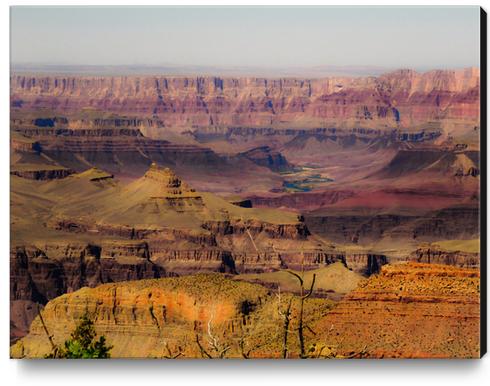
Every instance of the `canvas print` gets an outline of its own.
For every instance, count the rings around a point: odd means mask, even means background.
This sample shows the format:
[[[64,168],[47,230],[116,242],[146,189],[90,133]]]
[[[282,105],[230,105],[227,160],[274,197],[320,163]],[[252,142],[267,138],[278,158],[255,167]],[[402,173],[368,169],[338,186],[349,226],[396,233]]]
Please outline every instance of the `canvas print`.
[[[482,169],[481,70],[480,35],[484,13],[477,7],[27,7],[11,7],[10,140],[10,354],[12,358],[308,359],[387,358],[480,358],[485,349],[481,342],[481,285],[480,220]]]

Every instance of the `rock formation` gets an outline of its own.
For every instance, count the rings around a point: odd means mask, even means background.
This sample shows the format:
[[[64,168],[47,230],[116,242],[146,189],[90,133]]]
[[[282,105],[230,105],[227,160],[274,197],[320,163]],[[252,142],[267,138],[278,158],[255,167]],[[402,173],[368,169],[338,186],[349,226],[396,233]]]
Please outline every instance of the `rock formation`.
[[[84,288],[72,294],[61,296],[50,302],[42,312],[45,323],[49,331],[54,334],[56,343],[61,344],[69,335],[78,319],[86,312],[94,317],[98,334],[104,334],[114,347],[111,353],[113,357],[159,357],[165,354],[165,342],[184,346],[188,356],[200,357],[194,333],[203,334],[203,345],[207,347],[206,329],[209,321],[216,334],[220,334],[224,331],[238,329],[248,313],[261,306],[269,297],[266,289],[260,286],[228,280],[219,275],[198,275],[179,278],[173,278],[162,280],[149,280],[103,285],[94,289]],[[41,357],[51,350],[39,317],[32,323],[29,335],[17,344],[12,351],[12,356]]]
[[[244,157],[261,166],[267,167],[273,171],[279,172],[283,172],[292,170],[292,166],[281,153],[274,151],[268,146],[261,146],[263,147],[254,148],[242,153],[237,156]]]
[[[456,251],[449,251],[442,248],[436,244],[434,245],[422,246],[411,253],[407,260],[421,263],[434,264],[442,264],[465,268],[480,268],[480,253],[476,252]]]
[[[477,125],[479,121],[479,69],[467,69],[455,71],[434,71],[419,73],[409,70],[400,70],[377,77],[304,79],[225,78],[211,77],[120,76],[116,77],[47,76],[14,74],[11,79],[11,108],[28,110],[44,108],[56,111],[62,105],[64,112],[79,111],[88,107],[119,113],[143,116],[156,115],[167,126],[258,126],[282,124],[297,126],[300,121],[321,124],[334,121],[359,122],[368,127],[383,125],[407,127],[432,121],[460,121]]]
[[[93,287],[103,283],[164,277],[166,273],[164,269],[149,260],[148,248],[145,243],[120,243],[100,246],[91,244],[74,243],[67,244],[58,243],[47,245],[42,249],[33,246],[29,247],[19,247],[12,250],[10,257],[10,299],[12,307],[16,310],[11,316],[11,322],[15,331],[14,338],[21,337],[27,333],[31,321],[37,314],[38,307],[44,305],[50,300],[65,293],[69,293],[85,286]]]
[[[309,229],[314,233],[326,237],[335,242],[365,245],[371,242],[384,239],[401,240],[434,241],[449,239],[471,239],[479,236],[479,208],[473,205],[462,206],[458,205],[434,211],[413,212],[412,214],[390,214],[362,213],[356,214],[331,211],[331,214],[324,210],[310,213],[305,215],[305,221]]]
[[[43,167],[35,166],[31,168],[27,167],[18,168],[14,167],[9,174],[29,179],[36,180],[44,180],[59,179],[64,178],[74,173],[75,172],[71,170],[63,167],[56,167],[43,169]]]
[[[342,352],[364,353],[364,357],[381,358],[479,358],[480,312],[480,275],[478,269],[466,269],[434,264],[407,263],[383,266],[380,275],[372,276],[342,300],[329,314],[314,327],[323,333],[317,338]]]
[[[25,334],[29,321],[24,319],[33,317],[33,309],[64,293],[71,292],[85,286],[92,287],[102,283],[206,272],[242,273],[247,272],[268,272],[288,267],[313,269],[339,261],[345,262],[345,254],[311,235],[308,229],[297,214],[269,209],[244,208],[232,204],[210,193],[198,192],[186,184],[172,170],[152,164],[143,176],[128,184],[121,184],[110,174],[95,167],[59,180],[34,181],[12,176],[12,226],[13,232],[11,258],[11,300],[18,311],[14,314],[15,338]],[[355,262],[354,269],[365,274],[370,273],[371,262],[364,260]],[[36,231],[31,230],[35,223]]]

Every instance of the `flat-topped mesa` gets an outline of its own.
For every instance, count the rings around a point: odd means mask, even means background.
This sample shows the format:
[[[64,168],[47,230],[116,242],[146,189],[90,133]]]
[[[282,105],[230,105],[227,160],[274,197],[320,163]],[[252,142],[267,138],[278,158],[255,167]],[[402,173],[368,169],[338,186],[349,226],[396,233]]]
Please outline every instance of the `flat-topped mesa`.
[[[154,161],[143,177],[143,179],[147,179],[155,182],[159,184],[160,190],[161,193],[153,196],[155,198],[164,197],[179,196],[183,198],[186,197],[200,197],[193,188],[190,187],[177,176],[171,169],[158,166]]]

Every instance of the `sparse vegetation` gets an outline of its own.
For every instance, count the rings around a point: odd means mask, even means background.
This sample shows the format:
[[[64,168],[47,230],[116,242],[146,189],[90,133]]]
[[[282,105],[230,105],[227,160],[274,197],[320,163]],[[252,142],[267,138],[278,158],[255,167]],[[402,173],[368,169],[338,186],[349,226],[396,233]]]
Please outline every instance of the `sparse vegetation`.
[[[85,314],[80,320],[74,331],[73,331],[69,340],[65,341],[64,345],[61,347],[54,345],[52,338],[49,334],[43,322],[45,328],[53,348],[52,352],[46,356],[46,358],[55,359],[105,359],[110,358],[110,351],[113,347],[106,343],[106,339],[104,336],[100,336],[98,340],[96,340],[96,334],[94,326],[94,322],[90,319],[89,315]]]

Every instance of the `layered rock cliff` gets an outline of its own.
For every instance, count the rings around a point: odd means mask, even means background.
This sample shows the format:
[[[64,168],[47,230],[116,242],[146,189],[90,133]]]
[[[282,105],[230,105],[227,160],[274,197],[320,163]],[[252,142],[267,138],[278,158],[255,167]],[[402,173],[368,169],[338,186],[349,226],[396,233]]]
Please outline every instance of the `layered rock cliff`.
[[[392,214],[362,213],[356,214],[348,213],[344,214],[332,212],[317,213],[313,212],[305,215],[305,222],[312,232],[326,237],[335,242],[344,243],[368,244],[373,241],[377,241],[387,238],[398,240],[436,241],[446,239],[469,239],[478,237],[480,229],[479,220],[480,209],[472,204],[465,206],[459,205],[446,208],[440,210],[409,214]]]
[[[150,357],[164,355],[165,343],[176,342],[182,346],[186,345],[183,338],[188,335],[186,350],[198,357],[198,349],[193,334],[205,334],[207,323],[211,320],[212,328],[223,330],[238,328],[248,313],[262,304],[268,297],[267,290],[259,286],[246,283],[237,283],[217,275],[198,275],[200,276],[160,280],[150,280],[103,285],[95,289],[83,288],[74,294],[61,296],[49,303],[42,312],[46,327],[53,333],[57,344],[61,344],[80,317],[86,312],[94,316],[98,333],[105,335],[113,346],[112,357]],[[31,326],[29,336],[21,341],[14,350],[13,356],[41,357],[51,349],[44,341],[46,337],[39,316]],[[208,346],[205,340],[202,345]]]
[[[163,277],[167,275],[164,269],[149,260],[148,248],[145,243],[114,243],[101,245],[86,244],[74,242],[68,244],[59,243],[46,245],[41,249],[33,246],[19,247],[13,248],[10,255],[10,299],[12,308],[16,311],[11,314],[11,323],[14,331],[12,338],[15,339],[26,334],[30,323],[37,314],[38,307],[45,305],[49,300],[65,293],[69,293],[85,286],[93,287],[103,283]]]
[[[221,156],[209,148],[195,143],[172,142],[167,140],[150,138],[144,135],[139,127],[100,126],[68,127],[66,124],[40,127],[28,124],[13,124],[11,132],[11,161],[13,169],[45,170],[49,167],[65,168],[80,172],[90,167],[98,167],[123,178],[137,178],[154,162],[176,169],[188,179],[211,191],[235,192],[250,188],[250,181],[255,181],[260,191],[282,186],[282,179],[271,170],[265,168],[258,162],[245,157]],[[238,172],[244,177],[230,185],[230,180],[235,178]],[[274,166],[279,161],[284,165],[284,160],[280,158],[274,159]],[[25,172],[22,176],[31,177]]]
[[[380,274],[371,277],[343,299],[329,314],[314,327],[322,332],[319,338],[340,351],[358,353],[363,357],[382,358],[478,358],[480,354],[479,342],[480,326],[480,275],[478,269],[464,269],[442,265],[409,263],[383,267]]]
[[[35,146],[35,150],[42,153],[59,164],[80,171],[85,170],[88,165],[98,166],[113,172],[122,173],[140,172],[154,161],[168,166],[178,164],[222,167],[226,162],[210,149],[198,146],[177,144],[162,140],[155,140],[144,137],[138,129],[99,128],[91,129],[24,128],[18,128],[15,132],[31,140],[35,145],[31,145],[29,149],[20,146],[19,141],[14,142],[14,150],[21,152],[30,151]]]
[[[458,251],[450,251],[440,247],[436,243],[435,245],[423,246],[417,249],[410,254],[408,260],[421,263],[450,265],[465,268],[476,268],[480,267],[480,253],[476,252]]]
[[[278,298],[262,286],[234,280],[218,274],[202,274],[192,276],[107,284],[93,288],[83,288],[74,293],[60,296],[48,303],[42,312],[42,322],[39,316],[33,321],[29,334],[11,347],[11,356],[15,358],[40,358],[52,351],[45,329],[51,334],[56,345],[62,345],[80,318],[86,313],[93,319],[96,332],[106,337],[108,344],[112,345],[111,354],[112,358],[278,358],[282,356],[283,328],[282,319],[277,310],[292,300],[292,295],[284,293]],[[304,303],[303,316],[305,323],[310,323],[324,316],[332,307],[332,301],[324,299],[309,299]],[[290,334],[288,341],[288,357],[299,357],[297,334]],[[297,328],[298,305],[292,301],[290,328]],[[308,335],[307,344],[312,340]]]
[[[155,114],[165,126],[195,127],[224,126],[268,126],[282,124],[297,126],[301,122],[317,125],[333,122],[356,122],[367,127],[382,124],[391,127],[403,126],[407,127],[432,121],[456,120],[478,125],[479,119],[479,85],[480,77],[478,68],[454,71],[434,71],[419,73],[409,70],[402,70],[376,77],[305,79],[223,78],[211,77],[121,76],[117,77],[49,76],[14,74],[11,78],[11,105],[13,109],[28,110],[45,108],[56,111],[73,112],[89,107],[112,112],[150,116]]]
[[[293,170],[293,167],[281,153],[274,151],[268,146],[261,146],[263,147],[254,148],[242,153],[238,154],[239,157],[243,157],[250,160],[255,163],[261,166],[267,167],[273,171],[280,172],[284,172],[288,171]]]

